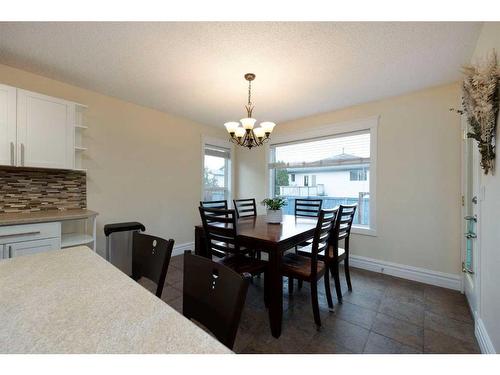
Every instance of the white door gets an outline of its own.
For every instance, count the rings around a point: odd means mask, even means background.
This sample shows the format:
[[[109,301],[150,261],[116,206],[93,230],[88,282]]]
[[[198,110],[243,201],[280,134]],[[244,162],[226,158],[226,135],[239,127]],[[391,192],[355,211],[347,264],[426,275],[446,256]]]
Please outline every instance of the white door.
[[[16,88],[0,84],[0,165],[7,165],[12,166],[16,165],[16,151],[15,153],[16,145]]]
[[[70,169],[74,168],[74,137],[75,107],[73,103],[36,93],[23,90],[17,90],[17,129],[18,147],[17,154],[19,166],[54,168]]]
[[[60,238],[51,238],[49,239],[37,240],[31,241],[27,241],[9,244],[6,244],[5,246],[7,250],[7,257],[14,257],[32,254],[54,250],[60,249]]]
[[[481,170],[479,162],[480,157],[476,141],[466,137],[464,132],[463,149],[463,214],[463,233],[464,235],[462,245],[462,271],[464,275],[464,291],[469,303],[472,312],[476,313],[479,305],[478,301],[479,295],[478,275],[480,271],[479,268],[479,255],[478,251],[480,238],[478,238],[480,219],[479,201],[480,199],[480,176]],[[464,119],[463,124],[464,131],[468,129]]]

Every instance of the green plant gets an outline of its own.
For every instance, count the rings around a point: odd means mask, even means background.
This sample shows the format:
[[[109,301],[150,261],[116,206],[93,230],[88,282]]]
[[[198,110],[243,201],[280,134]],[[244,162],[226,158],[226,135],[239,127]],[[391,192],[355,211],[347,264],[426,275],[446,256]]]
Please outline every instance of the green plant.
[[[261,203],[266,206],[269,210],[279,210],[286,205],[287,205],[287,201],[283,198],[270,198],[264,199]]]

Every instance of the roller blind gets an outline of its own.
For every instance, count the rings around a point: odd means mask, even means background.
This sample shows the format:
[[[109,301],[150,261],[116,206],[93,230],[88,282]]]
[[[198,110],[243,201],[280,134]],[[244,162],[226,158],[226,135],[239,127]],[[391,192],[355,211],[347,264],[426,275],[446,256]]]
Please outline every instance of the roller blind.
[[[370,165],[370,135],[369,131],[360,131],[362,132],[349,133],[327,137],[274,145],[271,146],[271,160],[269,164],[269,169],[300,168],[312,168],[342,166],[357,165]]]

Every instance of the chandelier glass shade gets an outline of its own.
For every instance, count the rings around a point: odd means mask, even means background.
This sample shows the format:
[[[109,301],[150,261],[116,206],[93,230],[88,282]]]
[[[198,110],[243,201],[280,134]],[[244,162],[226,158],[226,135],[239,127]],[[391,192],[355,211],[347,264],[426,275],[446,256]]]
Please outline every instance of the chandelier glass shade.
[[[259,127],[255,127],[256,119],[252,118],[252,113],[254,106],[251,101],[251,83],[255,78],[255,74],[251,73],[247,73],[244,77],[249,82],[248,91],[248,102],[245,107],[247,111],[247,117],[241,119],[239,122],[235,121],[228,122],[224,124],[231,138],[230,141],[236,144],[251,149],[254,147],[263,145],[268,139],[276,124],[268,121],[262,122]]]

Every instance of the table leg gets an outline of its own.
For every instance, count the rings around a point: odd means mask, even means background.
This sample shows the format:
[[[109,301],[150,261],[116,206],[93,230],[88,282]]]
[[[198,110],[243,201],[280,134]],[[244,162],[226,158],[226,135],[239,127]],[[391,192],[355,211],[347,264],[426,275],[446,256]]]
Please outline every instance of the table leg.
[[[268,273],[269,277],[269,285],[268,283],[270,297],[269,312],[269,316],[272,335],[276,338],[279,338],[281,334],[283,309],[283,279],[280,268],[282,253],[277,249],[272,249],[269,253],[269,269]]]

